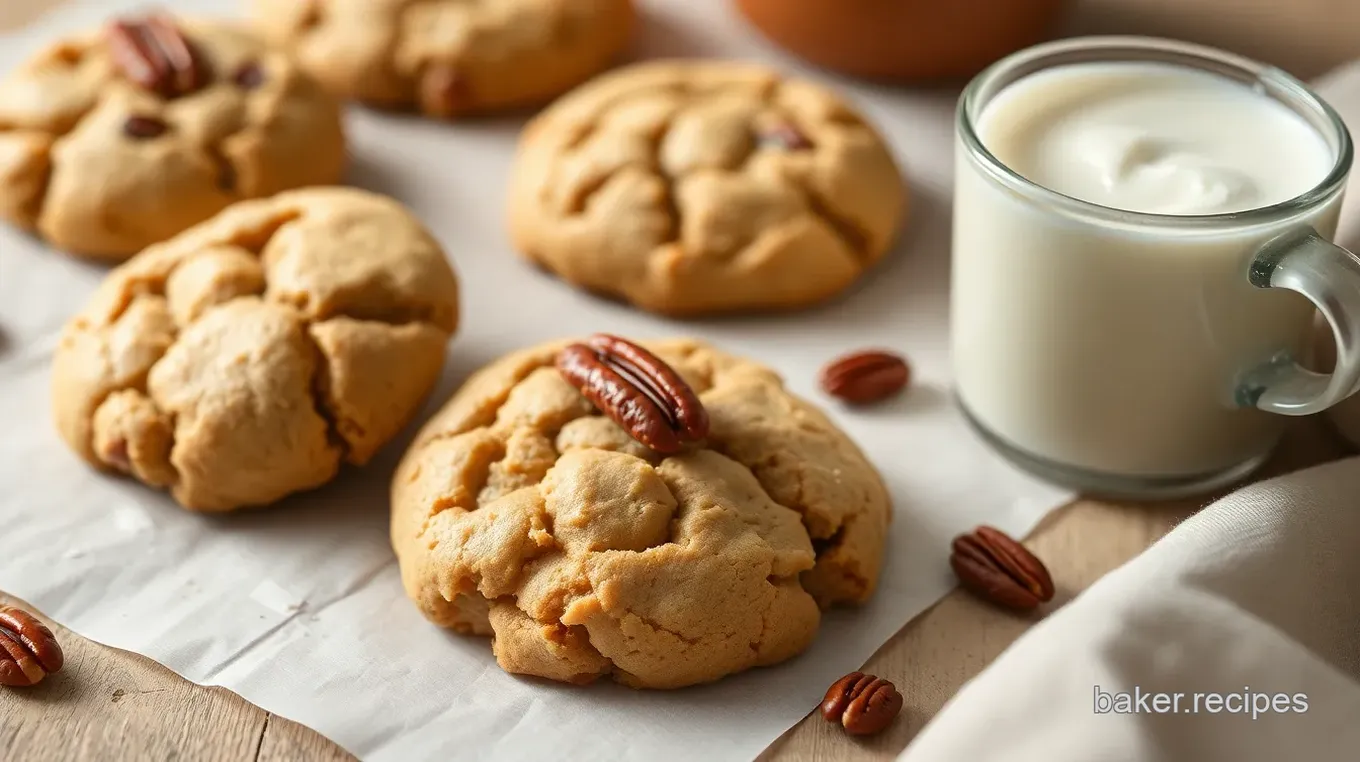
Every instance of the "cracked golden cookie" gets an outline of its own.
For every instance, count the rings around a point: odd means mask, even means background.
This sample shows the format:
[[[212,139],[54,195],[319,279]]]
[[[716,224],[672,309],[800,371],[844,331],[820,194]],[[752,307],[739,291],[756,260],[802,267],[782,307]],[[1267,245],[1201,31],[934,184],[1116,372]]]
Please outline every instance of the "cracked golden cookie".
[[[430,116],[450,118],[543,102],[582,82],[607,67],[626,45],[635,19],[632,0],[253,0],[254,16],[269,38],[292,51],[299,62],[335,94],[389,108],[415,108]]]
[[[793,308],[825,300],[846,288],[888,251],[906,207],[906,187],[887,147],[873,129],[836,95],[813,83],[785,78],[760,66],[734,62],[665,61],[638,65],[603,76],[562,98],[530,123],[522,135],[510,185],[510,232],[517,250],[570,282],[590,290],[622,298],[646,310],[673,315]]]
[[[394,201],[355,189],[305,189],[234,205],[216,217],[141,253],[111,272],[81,313],[68,323],[54,357],[53,409],[60,434],[81,457],[98,468],[129,474],[148,485],[167,489],[182,506],[195,511],[226,511],[269,503],[330,481],[342,462],[362,465],[410,420],[436,381],[458,318],[457,281],[438,244],[412,215]]]
[[[739,671],[786,660],[808,647],[819,626],[820,607],[866,601],[876,586],[890,514],[889,498],[877,472],[850,439],[813,406],[789,393],[773,371],[689,339],[644,344],[685,382],[704,410],[665,402],[667,383],[650,385],[664,412],[638,416],[647,406],[636,389],[579,389],[576,385],[658,376],[592,338],[590,345],[549,344],[508,355],[475,373],[420,433],[393,477],[391,533],[407,593],[432,622],[468,634],[492,635],[494,654],[504,670],[581,684],[605,675],[634,687],[671,688],[711,681]],[[653,440],[676,454],[663,455],[639,442],[667,430],[705,437],[677,450],[672,436]],[[590,398],[615,406],[613,415],[603,415]]]
[[[269,51],[260,37],[222,23],[180,23],[164,15],[111,22],[99,31],[53,44],[0,82],[0,218],[37,233],[56,246],[89,257],[120,260],[208,218],[240,199],[268,196],[287,189],[338,182],[345,164],[345,146],[338,103],[280,53]]]

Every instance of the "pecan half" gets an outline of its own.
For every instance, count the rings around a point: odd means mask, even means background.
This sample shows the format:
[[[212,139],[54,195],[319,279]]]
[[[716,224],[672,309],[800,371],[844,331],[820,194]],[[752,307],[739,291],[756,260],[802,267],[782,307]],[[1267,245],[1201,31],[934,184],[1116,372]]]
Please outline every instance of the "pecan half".
[[[865,404],[879,401],[898,393],[907,386],[910,379],[910,368],[903,357],[889,352],[877,350],[865,350],[841,357],[824,367],[820,376],[820,385],[827,394],[840,398],[852,404]]]
[[[0,685],[26,687],[38,684],[47,674],[59,671],[63,667],[64,656],[52,632],[29,613],[13,607],[0,606]]]
[[[174,98],[195,92],[207,84],[210,75],[205,62],[193,44],[169,15],[157,14],[143,19],[114,21],[108,26],[107,36],[110,53],[116,67],[123,75],[145,89],[153,91],[166,98]]]
[[[697,396],[677,372],[650,352],[627,340],[605,334],[595,334],[582,343],[571,344],[557,355],[556,365],[563,378],[638,441],[660,454],[672,454],[680,451],[686,444],[701,441],[707,436],[709,425],[707,413]]]
[[[157,116],[131,115],[124,122],[123,131],[126,136],[137,140],[149,140],[163,135],[169,128],[168,124]]]
[[[822,716],[828,721],[840,723],[847,732],[853,735],[872,735],[886,729],[901,710],[903,703],[903,698],[892,683],[879,677],[858,672],[852,672],[839,680],[829,688],[821,705]]]
[[[952,545],[951,565],[964,587],[985,600],[1001,606],[1021,611],[1028,611],[1053,598],[1055,590],[1051,575],[1042,562],[1018,542],[997,529],[987,526],[980,526],[972,532],[955,538]]]

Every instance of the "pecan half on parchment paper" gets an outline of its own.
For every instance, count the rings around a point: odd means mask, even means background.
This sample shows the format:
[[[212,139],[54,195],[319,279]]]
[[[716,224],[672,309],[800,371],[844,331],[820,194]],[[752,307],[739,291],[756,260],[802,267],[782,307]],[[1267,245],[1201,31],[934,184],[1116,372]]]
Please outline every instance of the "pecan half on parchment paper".
[[[0,685],[23,687],[35,685],[44,679],[46,675],[60,670],[64,662],[63,653],[52,631],[27,612],[14,607],[0,606]]]
[[[707,413],[697,396],[677,372],[658,357],[630,341],[607,334],[594,334],[583,343],[570,344],[557,355],[556,365],[563,377],[607,416],[617,423],[635,439],[658,453],[673,454],[681,451],[685,445],[700,442],[707,436],[709,425]]]
[[[208,83],[209,73],[206,63],[191,41],[173,19],[163,14],[155,14],[144,19],[116,20],[108,26],[107,37],[110,54],[117,69],[131,81],[166,98],[173,98],[196,92]]]
[[[905,359],[895,353],[879,350],[865,350],[843,356],[824,367],[820,375],[819,382],[824,392],[852,404],[859,405],[880,401],[901,392],[910,381],[910,368]]]

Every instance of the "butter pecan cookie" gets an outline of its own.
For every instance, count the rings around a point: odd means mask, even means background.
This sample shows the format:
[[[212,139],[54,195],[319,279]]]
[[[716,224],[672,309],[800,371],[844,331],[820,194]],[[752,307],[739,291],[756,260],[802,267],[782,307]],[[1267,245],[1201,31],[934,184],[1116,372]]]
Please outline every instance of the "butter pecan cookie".
[[[343,461],[361,466],[411,418],[436,381],[458,318],[457,281],[438,244],[405,209],[388,199],[357,190],[330,188],[289,192],[269,199],[240,202],[216,217],[142,253],[115,269],[65,330],[54,357],[53,396],[57,427],[68,444],[89,463],[168,490],[181,505],[195,511],[224,511],[265,504],[330,481]]]
[[[335,93],[379,106],[417,109],[429,116],[451,118],[542,102],[574,86],[607,67],[627,43],[635,19],[631,0],[304,0],[253,0],[254,17],[273,40],[293,51],[303,66]]]
[[[279,52],[270,52],[261,39],[241,29],[218,23],[180,23],[164,15],[112,22],[103,30],[55,43],[0,82],[0,218],[36,232],[55,245],[81,255],[117,261],[208,218],[237,200],[270,195],[289,188],[338,182],[345,164],[345,145],[337,102]]]
[[[523,133],[513,173],[510,203],[510,233],[519,251],[575,285],[622,298],[646,310],[675,315],[797,307],[827,299],[845,288],[888,251],[906,206],[906,189],[889,151],[874,130],[836,95],[812,83],[784,78],[765,68],[745,63],[676,61],[642,64],[604,76],[565,96],[534,120]]]
[[[616,352],[612,367],[630,367],[612,378],[652,376],[651,396],[667,407],[666,421],[640,421],[641,397],[604,388],[577,388],[612,376],[579,353],[615,350],[592,340],[588,345],[547,344],[506,356],[475,373],[420,433],[393,478],[391,531],[406,590],[429,620],[466,634],[494,635],[494,654],[504,670],[581,684],[605,675],[634,687],[671,688],[709,681],[746,669],[780,662],[804,650],[815,636],[822,606],[866,601],[876,586],[890,514],[889,498],[878,474],[849,438],[815,408],[786,391],[776,373],[695,340],[674,340],[644,344],[685,382],[704,409],[663,401],[677,384]],[[705,438],[664,456],[637,441],[663,429]],[[590,398],[615,408],[604,416]]]

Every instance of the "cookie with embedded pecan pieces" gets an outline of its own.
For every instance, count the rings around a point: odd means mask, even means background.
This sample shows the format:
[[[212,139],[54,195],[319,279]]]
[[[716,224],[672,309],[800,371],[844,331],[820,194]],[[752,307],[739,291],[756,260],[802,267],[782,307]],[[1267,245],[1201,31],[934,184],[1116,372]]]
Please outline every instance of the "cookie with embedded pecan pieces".
[[[635,20],[632,0],[498,0],[474,2],[463,0],[348,0],[339,3],[319,0],[253,0],[254,17],[268,36],[291,51],[299,63],[336,94],[384,107],[414,108],[432,117],[453,118],[542,102],[582,82],[607,67],[627,43]]]
[[[524,130],[513,172],[510,202],[510,232],[519,251],[573,284],[621,298],[649,311],[678,315],[797,307],[825,300],[846,288],[887,253],[906,208],[907,190],[887,148],[875,130],[837,95],[814,83],[786,78],[762,67],[738,62],[672,61],[637,65],[602,77],[561,98]]]
[[[98,31],[54,43],[0,82],[0,219],[36,232],[56,246],[89,257],[119,261],[214,215],[236,201],[271,195],[287,189],[338,182],[345,166],[345,145],[338,103],[286,57],[249,32],[227,24],[184,22],[160,15],[116,20]]]
[[[89,463],[168,490],[183,507],[199,511],[223,511],[271,503],[291,493],[316,487],[334,478],[342,462],[362,465],[410,420],[437,379],[458,317],[457,280],[439,245],[408,211],[393,201],[361,191],[336,188],[297,191],[235,205],[218,216],[134,257],[111,273],[82,312],[67,325],[54,357],[53,396],[57,427],[68,444]]]
[[[606,676],[636,687],[670,688],[711,681],[749,668],[781,662],[804,650],[815,636],[822,606],[866,601],[876,586],[890,514],[889,498],[877,472],[848,437],[811,405],[788,392],[775,372],[693,340],[647,342],[638,351],[608,335],[579,344],[550,344],[511,354],[476,372],[418,435],[393,478],[391,534],[407,592],[431,621],[467,634],[494,635],[493,652],[505,670],[582,684]]]

